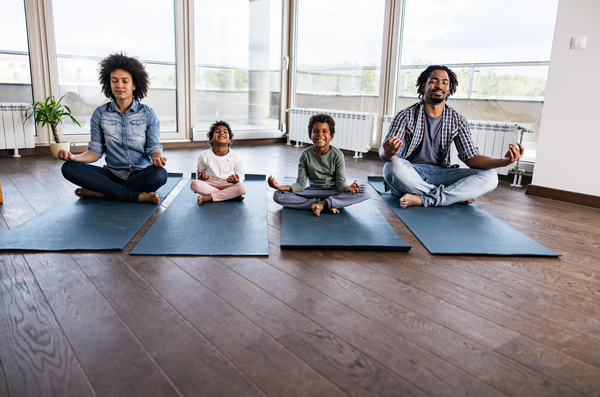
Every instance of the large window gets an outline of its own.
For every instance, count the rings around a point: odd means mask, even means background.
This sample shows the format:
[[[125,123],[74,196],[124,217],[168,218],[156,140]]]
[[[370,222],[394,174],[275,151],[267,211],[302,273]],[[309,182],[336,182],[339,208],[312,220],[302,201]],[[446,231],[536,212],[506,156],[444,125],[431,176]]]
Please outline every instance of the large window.
[[[459,90],[448,102],[469,120],[520,123],[536,131],[526,136],[526,155],[531,161],[535,154],[558,0],[507,0],[501,3],[482,0],[302,0],[115,0],[93,1],[65,0],[30,0],[27,18],[30,35],[33,83],[37,101],[46,95],[67,96],[66,101],[83,127],[65,123],[64,133],[74,142],[86,142],[92,110],[107,100],[100,91],[97,72],[98,62],[109,54],[120,52],[137,57],[147,65],[152,84],[145,102],[155,110],[161,122],[162,140],[191,139],[193,126],[200,137],[216,119],[227,120],[242,138],[281,136],[283,108],[298,107],[375,113],[375,135],[379,132],[382,117],[417,101],[415,86],[417,75],[430,63],[448,64],[459,76]],[[30,102],[32,98],[23,0],[5,0],[0,18],[0,99],[4,102]],[[56,44],[46,49],[38,47],[46,42]],[[284,59],[293,61],[286,70]]]
[[[294,102],[294,107],[328,109],[371,112],[377,112],[385,4],[385,0],[372,0],[367,2],[362,0],[298,0],[296,67]]]
[[[23,0],[3,0],[2,5],[2,11],[0,14],[0,103],[31,103],[32,99],[31,78],[25,12]]]
[[[235,130],[279,129],[280,99],[280,81],[282,18],[282,0],[196,0],[194,4],[195,36],[196,128],[201,131],[208,131],[208,127],[216,120],[227,120]]]
[[[406,0],[405,5],[396,109],[400,110],[414,103],[417,97],[415,84],[418,75],[429,64],[445,64],[456,72],[459,82],[458,92],[447,102],[469,120],[501,122],[515,122],[531,127],[535,133],[525,135],[526,159],[532,161],[535,157],[537,138],[542,110],[558,0],[507,0],[503,2],[492,2],[485,0],[458,0],[450,2],[435,0]]]
[[[98,79],[98,62],[112,53],[123,52],[130,56],[138,57],[145,65],[151,79],[151,85],[148,95],[142,102],[153,108],[161,123],[161,133],[177,131],[176,106],[175,32],[174,19],[174,0],[108,0],[89,2],[84,2],[77,0],[52,0],[53,8],[58,74],[60,96],[66,95],[65,100],[82,126],[82,129],[71,123],[65,123],[62,134],[88,134],[90,117],[95,108],[109,100],[102,94]]]

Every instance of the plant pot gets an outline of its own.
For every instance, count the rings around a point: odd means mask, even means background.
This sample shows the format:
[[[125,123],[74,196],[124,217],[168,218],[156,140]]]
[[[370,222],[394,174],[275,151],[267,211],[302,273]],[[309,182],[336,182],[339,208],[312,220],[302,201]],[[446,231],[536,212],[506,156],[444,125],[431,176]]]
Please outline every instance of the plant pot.
[[[54,158],[58,158],[58,152],[62,149],[67,150],[65,151],[70,151],[70,142],[64,142],[56,143],[52,142],[54,143],[50,143],[50,146],[52,154]]]

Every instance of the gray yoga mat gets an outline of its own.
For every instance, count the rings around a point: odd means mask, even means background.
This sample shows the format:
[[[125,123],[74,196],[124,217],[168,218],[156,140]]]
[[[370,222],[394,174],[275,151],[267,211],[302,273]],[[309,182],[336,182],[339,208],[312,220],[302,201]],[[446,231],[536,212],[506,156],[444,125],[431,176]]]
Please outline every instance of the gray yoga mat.
[[[369,250],[380,251],[408,251],[412,247],[405,245],[379,211],[371,200],[367,200],[360,203],[339,209],[339,214],[322,213],[319,217],[315,216],[312,211],[283,208],[282,215],[281,247],[291,249]],[[293,183],[296,178],[285,178],[285,184]]]
[[[56,251],[79,250],[110,250],[123,249],[153,213],[158,206],[153,204],[124,202],[110,199],[88,198],[83,199],[73,196],[36,215],[20,225],[0,236],[0,250],[9,250]],[[168,182],[157,191],[162,202],[181,179],[182,174],[169,173]]]
[[[197,205],[198,194],[192,192],[188,184],[171,203],[130,253],[136,255],[191,255],[214,256],[265,256],[269,255],[268,246],[267,205],[266,192],[266,175],[246,174],[244,183],[248,186],[244,201],[207,202]]]
[[[467,255],[522,256],[532,256],[555,257],[560,256],[503,222],[489,214],[476,204],[466,205],[457,204],[445,207],[416,207],[400,208],[399,197],[385,191],[382,177],[368,176],[369,183],[377,190],[388,205],[427,249],[432,254]]]

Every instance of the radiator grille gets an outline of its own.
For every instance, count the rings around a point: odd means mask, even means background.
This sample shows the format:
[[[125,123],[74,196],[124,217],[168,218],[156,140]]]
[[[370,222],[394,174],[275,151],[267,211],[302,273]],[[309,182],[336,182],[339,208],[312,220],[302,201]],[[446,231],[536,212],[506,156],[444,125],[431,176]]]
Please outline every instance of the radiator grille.
[[[286,111],[290,114],[289,133],[289,141],[296,141],[297,144],[304,143],[311,143],[308,132],[308,123],[311,116],[315,114],[322,113],[329,114],[334,118],[336,125],[336,131],[333,145],[341,149],[354,151],[357,158],[359,153],[366,153],[370,148],[372,140],[375,114],[371,113],[339,111],[335,110],[292,108]]]
[[[0,104],[0,149],[34,148],[35,144],[34,138],[35,130],[32,118],[23,124],[26,109],[30,106],[28,104],[10,103]]]

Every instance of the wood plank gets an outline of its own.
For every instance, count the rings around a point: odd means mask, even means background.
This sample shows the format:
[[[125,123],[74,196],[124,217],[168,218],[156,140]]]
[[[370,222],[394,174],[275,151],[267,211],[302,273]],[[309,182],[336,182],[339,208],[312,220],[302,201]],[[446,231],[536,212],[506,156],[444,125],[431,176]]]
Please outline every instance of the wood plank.
[[[0,397],[9,397],[8,391],[6,383],[6,376],[2,367],[2,358],[0,355]]]
[[[3,178],[2,182],[3,196],[4,201],[2,205],[0,205],[0,212],[9,229],[12,229],[22,223],[29,219],[37,214],[35,210],[27,200],[13,184],[9,178]]]
[[[32,158],[31,161],[22,161],[21,164],[26,171],[40,184],[50,193],[59,200],[66,199],[74,194],[74,190],[73,185],[66,180],[60,173],[57,175],[54,170],[48,167],[45,162],[40,161],[36,158]]]
[[[167,303],[116,255],[98,254],[79,254],[72,257],[75,260],[121,318],[181,393],[185,395],[204,395],[224,396],[228,395],[245,396],[257,396],[262,394],[233,366],[195,329],[171,306]],[[145,265],[154,269],[152,261],[146,261]]]
[[[397,257],[384,254],[370,255],[363,253],[356,253],[344,252],[343,257],[353,257],[364,267],[370,269],[361,281],[363,284],[379,273],[414,289],[428,294],[438,299],[442,302],[447,302],[490,321],[501,325],[531,339],[556,349],[589,364],[600,367],[600,357],[596,352],[597,341],[585,334],[578,333],[524,312],[456,285],[445,279],[433,277],[414,268],[410,264],[399,262]],[[328,269],[348,279],[358,282],[352,266],[334,266],[326,262]],[[478,328],[474,328],[474,333],[471,337],[476,338]],[[391,287],[390,283],[385,283],[382,287]],[[463,328],[461,324],[457,322],[454,326]]]
[[[0,395],[8,395],[19,396],[92,396],[93,393],[84,373],[36,281],[31,273],[27,264],[20,255],[0,255],[0,357],[5,378],[0,379]]]
[[[341,396],[345,394],[313,369],[243,316],[166,258],[155,258],[150,267],[144,257],[130,256],[126,263],[134,270],[213,344],[260,389],[269,396]]]
[[[575,277],[568,277],[568,273],[562,270],[566,265],[562,259],[559,267],[549,261],[532,260],[532,258],[506,259],[499,259],[495,258],[486,262],[495,268],[498,268],[497,272],[509,272],[513,274],[511,277],[523,276],[527,279],[532,279],[536,281],[547,285],[553,289],[570,293],[575,293],[580,297],[592,302],[600,300],[600,280],[588,277],[578,277],[581,273],[575,275]],[[600,315],[600,310],[596,312]]]
[[[592,395],[594,390],[600,390],[600,369],[575,359],[548,346],[534,341],[506,328],[421,292],[382,275],[371,272],[365,268],[338,255],[326,252],[298,253],[294,259],[284,259],[282,254],[278,257],[274,248],[267,262],[304,282],[383,325],[410,335],[409,339],[450,362],[511,395],[518,394],[511,390],[536,381],[545,385],[545,379],[530,370],[535,371],[583,393]],[[472,343],[480,344],[491,351],[500,352],[513,363],[480,351],[481,347]],[[349,274],[352,280],[347,281],[333,271],[320,269],[343,269],[343,274]],[[431,321],[415,318],[414,312]],[[449,329],[469,339],[449,333]],[[532,370],[524,369],[521,363]],[[413,323],[412,328],[404,329]],[[405,313],[407,308],[412,313]],[[540,392],[526,391],[535,394]]]
[[[483,295],[520,310],[548,321],[587,335],[596,339],[600,339],[600,328],[596,319],[580,311],[576,311],[571,309],[518,290],[481,277],[446,264],[427,263],[418,265],[420,270],[436,277],[445,279],[479,294]]]
[[[36,278],[53,311],[86,373],[96,393],[101,396],[144,396],[149,395],[172,396],[181,396],[164,374],[96,288],[68,254],[27,254],[25,258],[34,272]]]
[[[211,258],[197,258],[175,257],[171,259],[189,274],[276,340],[348,394],[354,396],[424,396],[424,393],[346,342],[295,311]]]
[[[323,272],[311,260],[307,267],[312,270],[300,269],[292,262],[290,271],[299,271],[302,282],[280,275],[280,271],[257,260],[251,262],[235,258],[224,258],[220,261],[310,318],[326,327],[337,335],[343,337],[359,349],[376,358],[385,356],[370,344],[362,345],[359,338],[353,338],[351,334],[361,327],[360,317],[351,316],[354,309],[367,317],[375,317],[386,332],[382,332],[378,327],[369,327],[370,337],[362,339],[377,341],[377,346],[385,346],[389,353],[396,358],[405,355],[407,360],[418,360],[440,379],[449,383],[444,387],[429,380],[420,379],[420,384],[432,385],[424,391],[436,395],[447,393],[454,395],[500,395],[499,390],[510,395],[524,396],[554,394],[559,395],[579,395],[573,390],[565,387],[515,362],[497,354],[447,329],[365,291]],[[416,349],[410,345],[405,345],[402,338],[388,337],[394,344],[378,340],[391,329],[398,335],[427,350]],[[383,363],[410,379],[410,368],[393,366],[394,358]],[[335,301],[321,298],[302,283],[307,283],[316,290],[335,295]],[[340,314],[345,311],[338,302],[353,310],[347,310],[345,316]],[[466,372],[460,371],[448,363],[457,366]],[[278,261],[278,265],[283,265],[282,261]]]

